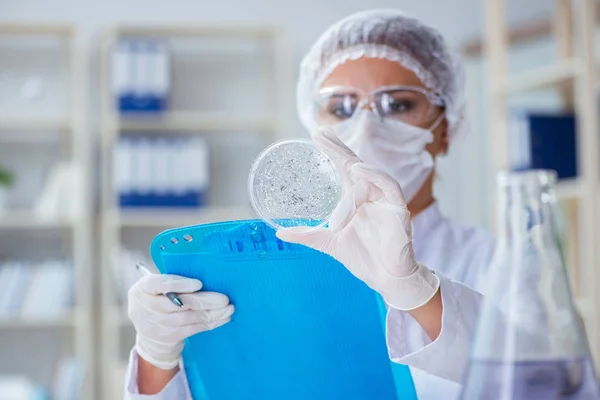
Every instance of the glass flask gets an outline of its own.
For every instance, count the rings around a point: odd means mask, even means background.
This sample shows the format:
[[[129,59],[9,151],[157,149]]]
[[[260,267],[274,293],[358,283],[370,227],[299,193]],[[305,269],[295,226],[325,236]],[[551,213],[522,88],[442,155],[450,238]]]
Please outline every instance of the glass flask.
[[[556,202],[555,194],[556,174],[552,171],[535,170],[515,173],[501,173],[498,178],[499,199],[498,240],[488,276],[488,286],[475,335],[469,365],[464,377],[461,400],[499,400],[560,399],[585,400],[600,399],[597,381],[582,321],[575,308],[558,240]]]

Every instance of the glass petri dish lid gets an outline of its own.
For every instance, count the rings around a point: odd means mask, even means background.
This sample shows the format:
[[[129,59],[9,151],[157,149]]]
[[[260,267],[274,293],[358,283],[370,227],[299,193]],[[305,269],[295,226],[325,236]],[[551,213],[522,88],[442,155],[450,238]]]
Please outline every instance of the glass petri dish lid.
[[[261,152],[252,165],[248,180],[248,191],[251,204],[258,216],[273,228],[278,229],[300,226],[319,228],[326,225],[341,197],[342,189],[340,178],[334,164],[308,140],[302,139],[289,139],[272,144]]]

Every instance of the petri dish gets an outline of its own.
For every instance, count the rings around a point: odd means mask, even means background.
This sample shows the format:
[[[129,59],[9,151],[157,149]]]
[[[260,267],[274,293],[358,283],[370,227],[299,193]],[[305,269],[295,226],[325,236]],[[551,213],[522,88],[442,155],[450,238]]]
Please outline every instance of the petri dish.
[[[275,229],[299,226],[304,226],[318,228],[325,226],[338,203],[340,199],[342,191],[341,181],[334,165],[323,153],[318,150],[310,140],[298,139],[290,139],[274,143],[262,151],[253,163],[248,180],[248,186],[249,196],[252,206],[259,217]]]

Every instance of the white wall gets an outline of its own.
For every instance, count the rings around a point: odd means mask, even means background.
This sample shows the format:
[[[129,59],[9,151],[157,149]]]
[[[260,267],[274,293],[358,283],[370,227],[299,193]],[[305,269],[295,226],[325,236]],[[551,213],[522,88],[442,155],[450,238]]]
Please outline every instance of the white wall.
[[[336,20],[357,11],[375,8],[396,8],[415,15],[438,28],[453,41],[460,42],[478,35],[483,25],[482,4],[481,0],[372,0],[368,1],[352,0],[330,0],[326,1],[312,0],[299,1],[281,0],[234,0],[224,1],[180,0],[173,2],[154,0],[103,1],[81,0],[0,0],[0,19],[38,20],[53,21],[72,21],[80,23],[86,33],[91,34],[101,27],[117,21],[124,22],[191,21],[196,22],[209,21],[213,22],[224,21],[234,22],[245,21],[277,23],[287,27],[293,40],[296,54],[303,53],[320,32]],[[547,15],[553,3],[547,0],[508,0],[509,8],[507,15],[509,21],[516,23]]]

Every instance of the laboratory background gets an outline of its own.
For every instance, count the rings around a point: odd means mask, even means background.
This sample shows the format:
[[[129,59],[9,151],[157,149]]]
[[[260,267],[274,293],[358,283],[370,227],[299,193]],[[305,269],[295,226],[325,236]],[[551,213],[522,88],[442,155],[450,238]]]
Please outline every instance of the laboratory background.
[[[435,191],[445,216],[496,232],[495,174],[502,169],[552,168],[559,173],[557,189],[561,218],[561,244],[576,303],[584,321],[595,360],[600,356],[599,282],[600,249],[598,178],[600,33],[598,23],[600,4],[593,0],[380,0],[276,1],[268,0],[178,1],[0,0],[0,400],[9,389],[34,399],[40,388],[60,400],[122,398],[127,358],[136,336],[126,311],[126,291],[139,277],[135,263],[153,264],[147,251],[152,238],[168,228],[226,220],[255,218],[247,194],[247,177],[254,158],[271,142],[290,137],[309,137],[300,124],[295,109],[295,87],[299,62],[322,31],[345,15],[372,8],[402,9],[439,29],[462,55],[466,68],[470,131],[454,141],[447,156],[438,160]]]

